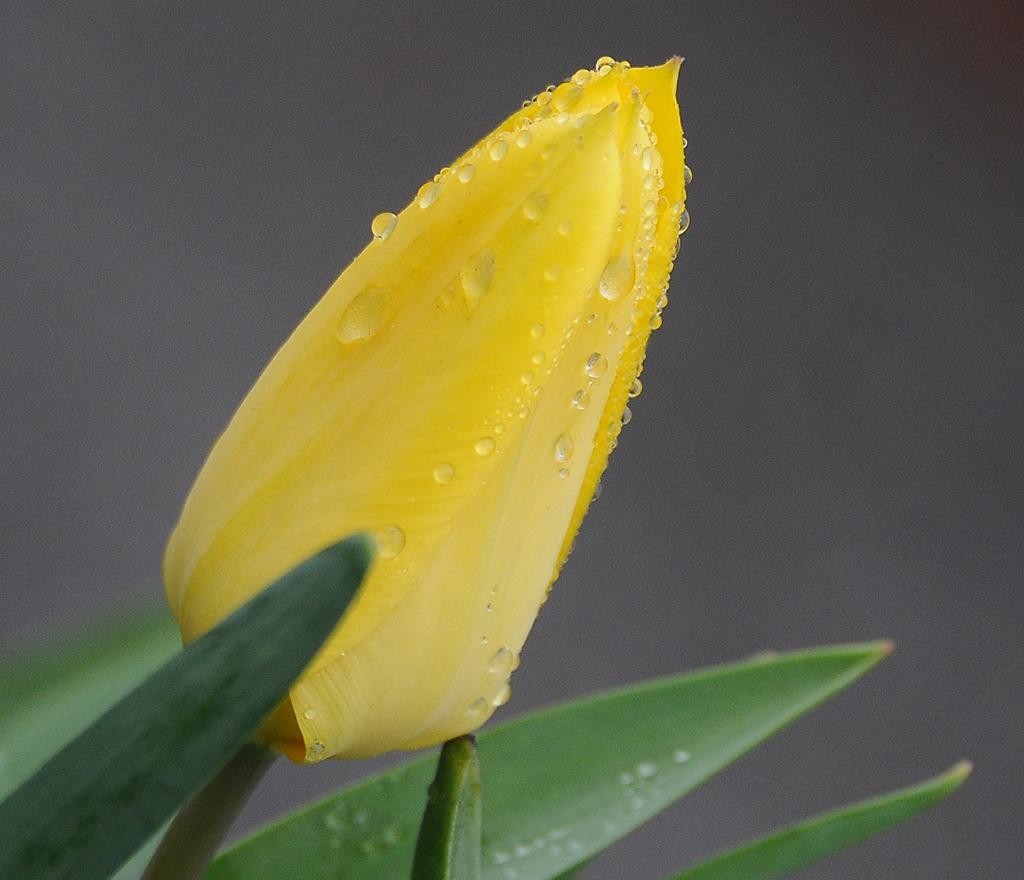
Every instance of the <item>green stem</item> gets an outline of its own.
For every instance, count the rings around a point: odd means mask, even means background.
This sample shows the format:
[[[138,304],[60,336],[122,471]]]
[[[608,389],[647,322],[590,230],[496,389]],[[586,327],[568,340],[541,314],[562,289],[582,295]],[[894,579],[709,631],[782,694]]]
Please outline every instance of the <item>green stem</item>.
[[[168,829],[140,880],[200,880],[223,838],[260,780],[276,756],[261,746],[249,742],[180,810]]]

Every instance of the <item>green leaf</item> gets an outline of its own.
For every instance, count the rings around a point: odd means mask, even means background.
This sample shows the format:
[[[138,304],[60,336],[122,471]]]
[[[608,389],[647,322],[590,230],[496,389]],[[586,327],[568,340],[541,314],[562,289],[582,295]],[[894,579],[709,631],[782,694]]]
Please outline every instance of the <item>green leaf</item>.
[[[485,780],[483,877],[502,880],[515,874],[521,880],[549,880],[572,871],[799,716],[857,679],[891,650],[886,643],[826,648],[754,660],[634,686],[547,709],[482,733],[478,740]],[[208,880],[334,880],[343,872],[347,880],[409,876],[418,821],[433,765],[429,756],[382,773],[268,827],[217,858],[207,873]]]
[[[99,719],[0,805],[0,876],[28,880],[98,880],[109,876],[130,856],[248,739],[329,635],[357,589],[370,559],[369,545],[361,535],[330,547],[298,566],[175,657]]]
[[[122,618],[89,635],[61,639],[0,663],[0,799],[9,793],[146,676],[181,649],[177,626],[166,610],[148,610],[141,615]]]
[[[677,875],[673,880],[773,880],[799,870],[836,852],[886,830],[941,801],[958,788],[970,773],[971,765],[964,761],[941,775],[920,784],[871,800],[861,802],[830,813],[820,815],[711,859]]]
[[[480,767],[474,738],[467,735],[449,741],[442,748],[435,777],[428,791],[428,801],[421,826],[415,852],[411,880],[481,880],[481,830],[482,824]]]

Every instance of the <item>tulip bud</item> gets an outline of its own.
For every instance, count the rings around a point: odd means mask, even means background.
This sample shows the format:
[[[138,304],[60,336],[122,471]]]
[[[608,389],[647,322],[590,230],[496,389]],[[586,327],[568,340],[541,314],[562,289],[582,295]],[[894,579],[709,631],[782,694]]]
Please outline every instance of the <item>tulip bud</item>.
[[[679,59],[654,68],[635,68],[605,58],[552,90],[545,91],[422,188],[405,211],[374,217],[371,242],[326,293],[272,359],[208,455],[168,544],[164,567],[167,594],[186,641],[195,639],[281,574],[342,536],[364,529],[376,536],[378,556],[360,594],[339,627],[264,728],[265,741],[296,760],[363,756],[427,746],[475,729],[509,698],[509,679],[526,636],[569,549],[627,414],[650,332],[658,326],[681,223],[685,229],[683,142],[675,93]]]

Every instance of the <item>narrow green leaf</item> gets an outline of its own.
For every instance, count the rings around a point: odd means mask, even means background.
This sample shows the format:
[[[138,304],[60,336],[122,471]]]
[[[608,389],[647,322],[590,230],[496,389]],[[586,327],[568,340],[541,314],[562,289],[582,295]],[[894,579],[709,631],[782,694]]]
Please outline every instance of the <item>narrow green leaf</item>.
[[[181,648],[178,629],[168,612],[162,609],[116,620],[85,636],[63,637],[0,663],[0,798],[8,794],[114,703]]]
[[[329,635],[357,589],[370,559],[369,545],[361,535],[330,547],[298,566],[174,658],[112,708],[0,805],[0,877],[24,880],[97,880],[108,877],[130,856],[248,739]]]
[[[550,880],[572,871],[787,724],[858,678],[889,652],[887,643],[826,648],[754,660],[638,685],[547,709],[486,731],[479,736],[480,761],[486,775],[487,795],[484,805],[483,876],[489,880]],[[294,880],[335,880],[343,870],[346,880],[409,876],[423,798],[431,778],[432,759],[427,757],[380,774],[270,826],[218,857],[207,873],[208,880]]]
[[[958,788],[970,773],[971,765],[964,761],[941,775],[918,785],[820,815],[711,859],[676,875],[675,880],[772,880],[790,874],[843,849],[884,831],[941,801]]]
[[[448,742],[442,748],[435,777],[428,791],[428,799],[415,851],[411,880],[481,880],[481,834],[482,822],[480,768],[475,741],[472,736],[462,736]]]

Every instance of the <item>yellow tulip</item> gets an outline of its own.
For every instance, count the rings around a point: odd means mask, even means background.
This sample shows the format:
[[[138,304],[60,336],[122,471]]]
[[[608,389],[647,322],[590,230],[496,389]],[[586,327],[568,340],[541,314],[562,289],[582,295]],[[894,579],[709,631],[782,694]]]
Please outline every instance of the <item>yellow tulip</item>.
[[[650,69],[605,59],[541,94],[424,186],[400,215],[380,214],[372,222],[373,239],[320,300],[266,367],[208,456],[168,543],[164,566],[166,592],[186,642],[195,639],[285,571],[331,542],[360,529],[376,535],[378,557],[353,607],[263,730],[264,741],[298,761],[364,756],[431,745],[479,727],[506,699],[520,649],[578,530],[628,410],[650,332],[658,326],[681,224],[685,229],[683,141],[675,95],[679,58]]]

